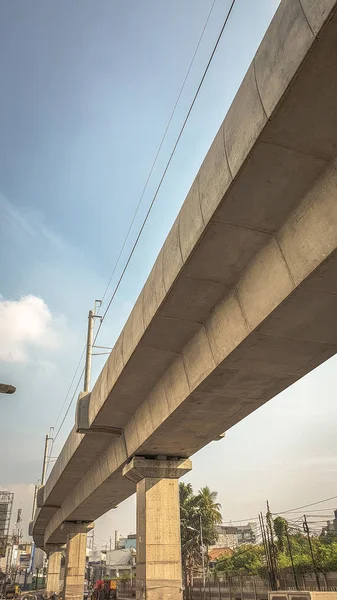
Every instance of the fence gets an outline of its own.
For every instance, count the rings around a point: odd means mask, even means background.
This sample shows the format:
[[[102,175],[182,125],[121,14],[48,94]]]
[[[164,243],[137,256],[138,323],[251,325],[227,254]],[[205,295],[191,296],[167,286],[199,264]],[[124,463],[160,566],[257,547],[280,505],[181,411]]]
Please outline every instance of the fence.
[[[203,584],[201,578],[194,578],[193,587],[185,590],[184,595],[185,600],[267,600],[268,596],[269,586],[267,581],[259,577],[246,576],[225,578],[211,576],[206,578],[205,587],[205,591],[203,591]],[[318,589],[315,573],[297,574],[298,588],[302,591],[317,591]],[[321,591],[337,591],[337,571],[324,574],[319,572],[319,579]],[[135,578],[132,582],[129,580],[119,580],[118,587],[120,596],[126,598],[131,598],[135,596],[136,584]],[[279,589],[295,590],[296,588],[294,577],[288,574],[280,577],[279,584]]]
[[[133,579],[125,580],[122,579],[118,580],[118,595],[123,598],[134,598],[136,595],[136,580],[134,577]]]
[[[269,586],[267,581],[258,577],[253,577],[249,576],[245,577],[216,578],[212,576],[205,579],[205,590],[203,590],[203,583],[201,578],[195,578],[193,584],[193,588],[185,590],[185,596],[186,600],[267,600],[268,596]],[[325,573],[327,574],[319,573],[319,579],[321,591],[337,591],[337,572]],[[297,576],[298,589],[303,590],[318,591],[318,587],[315,574],[313,573],[308,573]],[[296,589],[295,580],[291,575],[280,576],[279,585],[279,589]]]

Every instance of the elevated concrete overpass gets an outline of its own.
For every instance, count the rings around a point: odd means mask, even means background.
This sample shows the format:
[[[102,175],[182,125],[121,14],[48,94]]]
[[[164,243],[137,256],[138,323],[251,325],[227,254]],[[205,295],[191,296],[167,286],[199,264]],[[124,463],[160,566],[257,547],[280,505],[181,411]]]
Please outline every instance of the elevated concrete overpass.
[[[330,357],[337,351],[337,36],[337,0],[283,0],[204,161],[133,310],[91,393],[79,399],[76,423],[44,487],[39,490],[38,506],[31,530],[37,545],[47,549],[66,543],[70,523],[89,523],[131,495],[147,478],[175,482],[180,468],[184,472],[190,468],[187,458]],[[161,578],[177,582],[180,575]],[[165,472],[164,457],[172,459]],[[147,514],[144,488],[143,517]]]

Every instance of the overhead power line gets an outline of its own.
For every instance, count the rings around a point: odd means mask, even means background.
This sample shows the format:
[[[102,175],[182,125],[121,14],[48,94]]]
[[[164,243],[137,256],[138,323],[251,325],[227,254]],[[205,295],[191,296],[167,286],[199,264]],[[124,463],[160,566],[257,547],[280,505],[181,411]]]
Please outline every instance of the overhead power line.
[[[250,518],[234,520],[227,521],[223,521],[222,524],[223,525],[229,526],[234,523],[251,522],[258,522],[258,518],[256,517],[250,517]]]
[[[102,297],[102,303],[103,303],[119,263],[137,215],[145,193],[153,172],[173,118],[193,64],[211,15],[216,1],[214,0],[208,14],[203,28],[182,84],[180,89],[168,122],[161,140],[144,186],[135,210],[125,237],[115,263],[108,282]],[[59,419],[66,403],[79,368],[85,353],[85,345],[80,358],[80,359],[69,387],[55,424],[53,428],[56,428]],[[69,411],[71,405],[73,401],[73,396],[71,399],[70,405],[67,410],[65,416],[55,437],[57,436]]]
[[[126,262],[121,274],[113,291],[99,324],[94,340],[95,342],[102,326],[105,318],[116,295],[139,241],[159,192],[187,123],[196,101],[216,51],[233,9],[236,0],[232,0],[221,29],[194,96],[186,116],[180,130],[162,175],[151,202]],[[139,202],[129,229],[111,276],[107,287],[104,293],[105,297],[113,276],[129,235],[133,223],[158,157],[161,148],[163,143],[170,123],[173,117],[175,110],[184,87],[206,27],[215,2],[213,3],[193,56],[175,105],[169,120],[169,123],[165,131],[147,180]],[[54,438],[54,443],[58,436],[75,397],[76,392],[80,384],[82,373],[74,393],[67,407],[66,413]],[[82,355],[80,362],[84,356]]]
[[[192,67],[207,26],[215,4],[216,0],[214,0],[208,14],[203,28],[185,76],[166,127],[158,148],[140,197],[135,210],[129,227],[124,240],[116,261],[102,298],[102,303],[103,303],[120,260],[139,209],[156,164],[161,150],[179,102]]]
[[[222,27],[199,84],[192,101],[182,126],[180,130],[160,180],[153,197],[140,229],[132,248],[123,270],[107,305],[98,329],[97,336],[103,323],[105,317],[118,290],[121,282],[128,267],[148,219],[170,165],[182,135],[202,86],[213,58],[215,54],[236,0],[233,0],[228,11]]]
[[[326,507],[319,509],[312,509],[311,512],[324,513],[328,511],[334,512],[332,511],[336,510],[336,506],[334,507]],[[302,517],[303,513],[302,511],[293,511],[292,509],[291,513],[297,514],[301,514]],[[316,515],[319,516],[321,515]],[[275,512],[274,514],[276,514]]]
[[[55,441],[58,436],[60,432],[74,400],[84,374],[84,366],[83,368],[79,378],[78,382],[71,398],[64,416],[55,436],[52,445],[53,446]]]
[[[296,508],[284,511],[281,511],[277,513],[273,513],[273,515],[282,515],[290,513],[306,508],[332,500],[337,498],[337,496],[332,496],[332,497],[322,500],[312,503],[298,507],[296,507]]]
[[[65,397],[65,399],[60,410],[54,426],[55,429],[63,411],[65,405],[70,393],[73,384],[82,361],[85,353],[86,346],[85,345],[79,360],[72,379]]]
[[[273,517],[280,515],[297,512],[302,509],[310,507],[315,506],[337,498],[337,496],[333,496],[326,499],[321,500],[292,509],[288,509],[284,511],[271,513]],[[253,522],[259,519],[256,517],[249,517],[235,520],[225,521],[221,524],[230,526],[232,523]],[[337,507],[324,507],[320,509],[313,509],[309,512],[324,512],[329,511],[333,512]],[[303,514],[299,515],[301,516],[296,516],[288,520],[289,523],[295,523],[301,521]],[[312,518],[321,517],[321,519],[323,515],[313,515]],[[312,515],[307,515],[308,518]]]

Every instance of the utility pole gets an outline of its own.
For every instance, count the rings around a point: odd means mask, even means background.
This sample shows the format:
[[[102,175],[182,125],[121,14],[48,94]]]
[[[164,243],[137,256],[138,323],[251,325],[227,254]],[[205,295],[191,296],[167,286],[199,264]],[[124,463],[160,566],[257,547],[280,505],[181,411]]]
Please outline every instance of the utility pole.
[[[263,541],[265,548],[269,577],[271,590],[277,590],[276,579],[272,555],[267,526],[265,526],[264,519],[262,511],[259,516],[261,530]]]
[[[318,588],[318,591],[321,591],[320,583],[319,579],[318,572],[315,560],[311,541],[309,528],[306,515],[304,515],[303,520],[304,518],[303,528],[305,532],[307,535],[312,562],[315,574],[317,584]]]
[[[268,500],[266,501],[267,509],[266,519],[267,527],[266,525],[267,533],[267,537],[270,537],[270,554],[273,567],[273,578],[275,582],[275,590],[279,589],[279,583],[277,569],[277,551],[274,540],[273,526],[272,517],[272,513],[271,513]],[[269,536],[268,535],[269,532]]]
[[[97,306],[99,307],[103,302],[99,300],[95,300],[94,309],[89,311],[88,318],[87,344],[86,347],[86,357],[84,379],[84,392],[89,393],[90,389],[91,369],[92,357],[93,339],[94,329],[94,318],[99,316],[95,314]]]
[[[53,432],[53,427],[51,427],[49,432],[49,436],[47,433],[45,440],[44,454],[42,470],[41,483],[42,487],[45,483],[46,473],[48,465],[48,461],[49,441],[53,440],[52,436]]]
[[[200,537],[201,547],[202,561],[202,565],[203,585],[203,597],[205,597],[205,573],[204,554],[203,535],[202,520],[202,516],[200,512],[199,516],[200,522]]]
[[[88,316],[88,330],[87,335],[86,358],[85,366],[84,383],[84,392],[89,392],[90,388],[91,367],[92,353],[93,340],[94,324],[94,319],[95,311],[90,309]]]
[[[295,569],[292,551],[289,535],[288,526],[287,522],[285,528],[285,529],[287,541],[288,549],[291,561],[294,578],[296,590],[298,591],[299,589],[296,571]]]
[[[35,484],[34,493],[33,503],[32,510],[32,515],[31,520],[35,519],[34,518],[36,502],[36,498],[37,494],[38,486],[39,485]]]
[[[263,517],[262,512],[258,514],[259,520],[262,538],[265,554],[266,561],[268,572],[270,587],[270,589],[273,589],[272,572],[271,563],[270,565],[269,551],[265,532],[264,528]]]

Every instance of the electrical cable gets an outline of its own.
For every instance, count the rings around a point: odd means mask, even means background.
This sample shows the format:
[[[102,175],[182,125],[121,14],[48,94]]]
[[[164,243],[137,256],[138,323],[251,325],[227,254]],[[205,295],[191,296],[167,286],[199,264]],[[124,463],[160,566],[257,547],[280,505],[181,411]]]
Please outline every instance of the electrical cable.
[[[146,190],[156,164],[162,147],[173,118],[180,99],[182,94],[197,53],[202,40],[211,15],[215,4],[216,0],[213,1],[197,44],[176,100],[168,122],[158,148],[150,170],[135,210],[130,224],[122,245],[113,269],[107,285],[102,297],[102,303],[103,303],[118,265],[128,239]],[[83,351],[73,377],[54,427],[56,428],[59,419],[66,403],[76,375],[85,353],[85,346]]]
[[[319,509],[312,509],[311,512],[315,512],[320,513],[328,511],[334,512],[336,510],[336,506],[334,507],[326,507]],[[289,511],[292,513],[297,514],[301,513],[299,514],[303,515],[302,511]],[[272,513],[275,514],[277,513]],[[319,516],[321,515],[316,515]]]
[[[332,500],[337,498],[337,496],[332,496],[332,497],[312,503],[298,507],[294,508],[294,509],[272,513],[274,515],[282,515],[294,512],[301,509],[306,508]]]
[[[236,520],[224,521],[221,523],[224,525],[229,525],[229,526],[233,523],[249,522],[253,522],[258,523],[258,519],[255,517],[251,517],[249,518]]]
[[[212,52],[205,69],[202,77],[195,94],[182,126],[176,140],[163,173],[142,224],[125,265],[123,270],[113,292],[106,308],[99,326],[97,335],[101,327],[105,317],[118,290],[121,282],[128,267],[148,219],[165,177],[170,165],[176,149],[180,140],[201,88],[220,41],[223,33],[228,21],[236,0],[232,0],[232,1]]]
[[[102,298],[102,303],[103,303],[108,290],[116,270],[126,244],[133,225],[142,201],[146,190],[159,156],[162,147],[176,110],[187,80],[203,37],[211,15],[215,4],[216,0],[213,1],[197,44],[181,87],[165,130],[159,145],[154,159],[136,208],[125,238],[119,253],[109,280],[103,295]]]
[[[52,451],[54,444],[55,441],[58,436],[63,425],[68,414],[77,392],[83,376],[84,372],[84,368],[83,368],[79,379],[76,387],[74,391],[71,399],[68,405],[66,412],[58,429],[58,430],[53,439],[51,447],[51,451]]]
[[[188,68],[178,95],[165,130],[158,148],[148,176],[143,189],[128,230],[119,253],[112,272],[102,298],[102,304],[104,300],[118,265],[133,225],[143,198],[157,161],[159,155],[177,107],[196,56],[215,4],[216,0],[214,0],[208,14],[203,28]],[[85,346],[83,351],[73,377],[56,422],[55,429],[69,395],[71,389],[78,370],[83,358],[85,351]],[[59,429],[58,431],[55,437],[59,434]],[[61,425],[63,425],[64,419]],[[73,397],[71,403],[72,405]]]
[[[163,173],[142,224],[124,267],[116,285],[101,319],[94,339],[94,344],[96,340],[106,316],[114,299],[137,246],[150,214],[168,170],[171,163],[177,147],[186,126],[188,120],[207,74],[209,68],[215,54],[224,31],[234,6],[236,0],[232,0],[223,24],[210,57],[208,61],[200,82],[194,96],[188,111],[174,145]],[[54,442],[59,434],[73,401],[80,382],[80,380],[69,404],[64,418],[54,438]]]
[[[54,426],[54,429],[56,429],[57,424],[61,415],[69,395],[76,376],[79,368],[81,364],[83,357],[84,356],[86,347],[84,346],[82,353],[76,368],[72,379],[70,384],[66,395],[58,416]]]
[[[99,539],[101,541],[105,542],[107,545],[109,542],[109,541],[105,539],[102,538],[95,533],[95,539]]]

